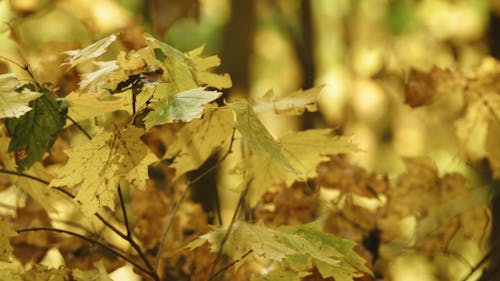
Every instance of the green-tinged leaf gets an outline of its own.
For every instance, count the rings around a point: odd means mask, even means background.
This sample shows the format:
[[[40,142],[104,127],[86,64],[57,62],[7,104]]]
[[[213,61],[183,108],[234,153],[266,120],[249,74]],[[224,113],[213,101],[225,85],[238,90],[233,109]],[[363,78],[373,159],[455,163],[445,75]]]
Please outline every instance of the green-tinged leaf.
[[[281,137],[278,142],[282,148],[283,153],[291,164],[299,173],[303,178],[313,178],[317,176],[316,166],[320,163],[329,159],[328,155],[359,152],[358,146],[351,143],[350,138],[343,136],[334,136],[331,129],[312,129],[288,134]],[[298,179],[295,173],[287,173],[285,180],[288,185]]]
[[[196,74],[196,78],[201,85],[213,87],[219,89],[226,89],[232,87],[232,82],[230,76],[226,73],[222,74],[218,74],[208,71],[211,69],[220,65],[220,60],[218,56],[201,57],[201,53],[203,52],[204,46],[201,47],[186,53],[186,57],[191,63],[191,65],[194,70]]]
[[[63,100],[56,99],[54,94],[48,90],[44,88],[40,91],[44,94],[39,98],[30,102],[29,105],[33,110],[18,118],[10,118],[5,120],[6,126],[11,137],[11,141],[9,147],[9,152],[14,152],[16,156],[16,161],[19,171],[23,171],[42,159],[44,154],[49,151],[65,124],[67,111],[67,103]]]
[[[199,168],[210,156],[221,148],[229,140],[234,122],[234,118],[233,113],[229,110],[220,109],[208,111],[201,120],[194,120],[186,125],[176,134],[177,138],[168,148],[167,152],[164,158],[169,159],[175,159],[170,166],[175,169],[175,173],[174,180],[187,172]]]
[[[163,62],[166,57],[166,56],[160,48],[154,48],[154,52],[156,59],[162,62]]]
[[[74,121],[78,122],[104,114],[120,110],[128,110],[130,106],[128,100],[121,96],[116,95],[110,96],[106,96],[104,92],[83,94],[76,92],[72,92],[65,97],[68,104],[68,116],[72,118]],[[68,120],[66,125],[72,125],[71,121]]]
[[[225,242],[223,251],[228,255],[236,259],[251,250],[255,254],[264,258],[284,263],[287,267],[296,272],[304,273],[306,269],[297,265],[298,261],[303,261],[317,267],[323,278],[333,277],[335,280],[350,281],[365,274],[371,274],[370,270],[364,265],[364,260],[353,251],[354,242],[320,231],[314,223],[297,226],[281,227],[277,229],[258,224],[252,224],[242,221],[237,221],[233,226],[232,231]],[[226,233],[227,227],[216,228],[211,232],[199,237],[209,242],[212,251],[218,251],[222,240]],[[191,246],[197,246],[193,242]]]
[[[294,115],[302,115],[306,110],[312,112],[317,111],[317,105],[318,97],[324,86],[319,86],[304,91],[302,90],[296,91],[283,97],[275,97],[272,91],[267,92],[265,96],[254,101],[252,106],[255,112],[259,113],[262,112],[273,112],[277,114]]]
[[[16,75],[13,73],[8,73],[0,75],[0,119],[4,118],[19,117],[32,110],[32,108],[28,106],[28,102],[29,102],[41,96],[42,94],[38,92],[32,91],[26,88],[24,88],[21,92],[17,92],[16,90],[19,84]]]
[[[150,36],[145,36],[146,42],[153,51],[155,55],[156,59],[163,57],[164,72],[163,76],[167,82],[163,85],[162,89],[155,94],[156,99],[161,99],[199,86],[193,70],[183,53],[173,47]]]
[[[69,159],[65,166],[60,169],[56,178],[51,181],[50,186],[67,186],[71,188],[81,184],[75,199],[82,204],[82,210],[85,215],[93,215],[100,207],[104,206],[114,209],[115,192],[121,178],[125,178],[134,188],[143,189],[148,175],[148,166],[157,160],[156,156],[150,152],[149,148],[139,139],[145,133],[144,129],[133,127],[127,127],[115,132],[101,132],[88,143],[66,151]]]
[[[112,281],[105,269],[104,264],[102,260],[100,260],[94,263],[94,265],[95,269],[87,270],[74,269],[72,273],[73,276],[75,281]]]
[[[82,49],[66,51],[62,53],[68,55],[66,59],[64,64],[67,64],[73,67],[84,62],[89,61],[98,57],[105,53],[107,49],[117,38],[116,34],[112,34]]]
[[[280,146],[261,122],[249,104],[245,102],[240,102],[227,105],[236,112],[236,127],[243,137],[249,144],[253,152],[259,157],[269,155],[273,161],[277,161],[279,163],[285,168],[292,172],[297,172],[297,171],[284,156]]]
[[[151,105],[153,111],[148,114],[145,119],[146,127],[148,129],[154,126],[179,121],[184,122],[188,122],[196,118],[200,118],[205,108],[204,105],[213,101],[219,97],[223,93],[215,91],[207,91],[203,88],[195,88],[177,94],[171,97],[167,97]]]
[[[9,262],[10,260],[10,254],[12,250],[12,248],[10,244],[10,238],[18,235],[13,229],[12,226],[9,222],[1,220],[0,221],[0,261]]]

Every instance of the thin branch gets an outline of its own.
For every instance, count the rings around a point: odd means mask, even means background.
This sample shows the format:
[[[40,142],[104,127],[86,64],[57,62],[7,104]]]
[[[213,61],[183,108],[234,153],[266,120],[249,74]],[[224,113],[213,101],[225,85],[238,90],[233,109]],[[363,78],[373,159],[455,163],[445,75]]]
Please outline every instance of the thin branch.
[[[151,273],[153,275],[155,275],[155,279],[159,280],[159,276],[157,276],[156,269],[152,265],[147,258],[147,257],[141,248],[135,241],[132,231],[129,225],[128,216],[126,210],[122,192],[120,184],[118,187],[118,191],[119,199],[124,219],[124,225],[125,223],[127,233],[125,237],[121,237],[124,239],[129,242],[129,243],[134,249],[144,262],[148,269]]]
[[[478,270],[493,256],[500,247],[500,243],[496,243],[496,245],[490,249],[486,255],[475,265],[465,277],[460,280],[465,281],[466,281]]]
[[[214,274],[213,275],[208,281],[214,280],[217,276],[225,271],[236,264],[237,263],[241,261],[245,258],[251,253],[253,252],[253,250],[249,250],[242,256],[238,259],[225,266],[218,271]]]
[[[220,165],[228,156],[232,152],[232,148],[234,141],[235,131],[234,127],[231,136],[229,147],[225,154],[211,167],[202,173],[192,180],[186,183],[186,186],[181,195],[175,206],[165,227],[155,259],[154,267],[155,271],[158,268],[159,262],[164,244],[166,240],[168,232],[171,227],[173,223],[173,220],[181,204],[185,198],[187,192],[191,185],[197,182],[209,173],[215,169],[220,166]]]
[[[29,178],[36,181],[40,182],[40,183],[48,185],[50,183],[47,181],[42,179],[35,176],[34,176],[20,172],[4,169],[0,169],[0,173],[13,175],[23,177]]]
[[[249,181],[241,194],[239,199],[238,204],[233,214],[233,216],[226,232],[221,242],[217,255],[212,264],[210,272],[207,281],[209,281],[213,279],[213,274],[217,265],[222,257],[223,249],[224,246],[228,239],[234,225],[236,221],[236,219],[241,208],[244,203],[245,198],[250,186],[251,181]]]
[[[112,247],[112,246],[102,242],[85,236],[78,233],[62,229],[55,228],[49,227],[32,227],[34,228],[29,228],[19,229],[15,231],[18,233],[30,232],[43,231],[48,231],[53,232],[64,233],[81,239],[91,243],[99,246],[104,249],[109,251],[115,255],[119,257],[128,262],[141,271],[150,276],[153,274],[147,269],[146,269],[128,257]]]
[[[88,132],[82,127],[72,118],[68,115],[66,115],[66,118],[72,122],[90,141],[92,138]]]
[[[174,218],[178,210],[180,205],[183,201],[185,197],[190,186],[190,183],[188,182],[181,195],[181,196],[174,207],[171,214],[167,224],[165,228],[161,238],[160,243],[157,254],[156,255],[154,263],[154,266],[155,272],[158,267],[165,241],[166,241],[167,235],[170,228],[173,223]]]

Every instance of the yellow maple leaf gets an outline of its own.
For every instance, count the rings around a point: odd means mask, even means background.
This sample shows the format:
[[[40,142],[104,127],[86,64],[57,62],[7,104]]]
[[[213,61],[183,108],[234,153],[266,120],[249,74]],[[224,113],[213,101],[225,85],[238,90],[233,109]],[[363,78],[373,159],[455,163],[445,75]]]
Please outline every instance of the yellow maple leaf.
[[[226,73],[222,74],[218,74],[208,71],[211,69],[220,65],[220,60],[218,56],[201,57],[201,53],[203,52],[204,46],[198,48],[188,52],[185,55],[190,62],[195,72],[199,83],[203,85],[210,86],[219,89],[226,89],[232,87],[232,82],[230,76]]]
[[[147,167],[158,159],[139,138],[145,133],[144,129],[129,126],[115,132],[101,132],[88,143],[65,151],[69,158],[65,166],[60,169],[56,178],[51,181],[50,186],[67,186],[71,188],[79,186],[75,200],[82,204],[82,212],[87,215],[93,215],[100,207],[104,206],[114,209],[115,192],[121,178],[126,179],[134,188],[143,189],[148,175]]]
[[[106,97],[104,92],[83,94],[78,92],[72,92],[65,97],[69,105],[68,110],[68,114],[74,121],[78,122],[107,113],[119,110],[128,110],[130,102],[122,96],[117,95]],[[73,123],[67,121],[67,126]]]
[[[170,145],[164,158],[168,159],[175,158],[170,167],[175,168],[175,174],[173,181],[180,176],[201,166],[208,158],[211,155],[224,145],[229,138],[234,124],[234,117],[231,111],[227,110],[208,110],[203,119],[193,120],[181,129],[177,134],[176,140]]]

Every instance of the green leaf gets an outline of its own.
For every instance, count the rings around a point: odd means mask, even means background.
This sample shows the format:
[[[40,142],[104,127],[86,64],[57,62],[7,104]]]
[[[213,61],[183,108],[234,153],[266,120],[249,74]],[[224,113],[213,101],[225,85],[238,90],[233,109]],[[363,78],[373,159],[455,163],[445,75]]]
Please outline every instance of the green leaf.
[[[178,132],[176,134],[177,138],[168,148],[167,152],[164,158],[169,159],[174,159],[170,167],[175,168],[175,173],[174,180],[187,172],[199,168],[208,158],[225,144],[229,140],[234,122],[234,118],[233,114],[230,110],[220,109],[208,111],[202,119],[191,121]]]
[[[4,118],[19,117],[32,110],[32,108],[28,106],[28,102],[37,98],[43,94],[25,88],[20,92],[16,92],[19,82],[14,72],[0,75],[0,119]]]
[[[57,100],[54,94],[44,87],[39,91],[44,94],[39,98],[29,103],[29,107],[34,108],[26,114],[18,118],[10,118],[5,120],[6,126],[11,137],[11,141],[9,145],[9,152],[14,152],[16,156],[16,161],[19,171],[23,171],[42,159],[45,152],[49,151],[65,124],[67,111],[67,103],[63,100]]]
[[[10,244],[10,238],[16,236],[17,236],[17,232],[13,230],[12,226],[9,222],[1,220],[0,221],[0,261],[9,262],[10,260],[10,253],[12,250],[12,248]]]
[[[295,173],[297,171],[289,162],[285,157],[280,146],[261,122],[249,104],[245,102],[240,102],[227,105],[236,112],[236,127],[238,130],[249,144],[253,152],[259,157],[269,155],[273,161],[276,161],[288,170]]]
[[[320,231],[314,223],[297,226],[287,226],[276,229],[259,224],[252,224],[242,221],[237,221],[233,226],[232,231],[227,238],[223,251],[233,258],[238,259],[250,250],[255,254],[261,257],[280,262],[282,266],[301,274],[305,274],[305,268],[297,265],[298,261],[303,261],[307,264],[316,266],[324,278],[332,277],[339,281],[351,281],[355,278],[372,272],[364,265],[365,261],[353,251],[354,242]],[[212,251],[219,251],[222,239],[226,235],[227,227],[215,227],[213,231],[198,238],[209,242]],[[202,245],[199,241],[190,243],[190,247]],[[263,279],[267,280],[283,280],[281,279]],[[280,273],[276,278],[284,276]]]
[[[177,94],[171,97],[167,97],[151,105],[153,111],[148,114],[145,119],[146,128],[148,129],[154,126],[179,121],[184,122],[188,122],[196,118],[200,118],[205,108],[204,105],[220,97],[222,93],[215,91],[207,91],[203,88],[194,88]]]
[[[303,276],[304,277],[310,274],[301,274],[294,271],[283,268],[278,268],[266,274],[260,275],[253,274],[250,280],[253,281],[301,281]]]
[[[166,57],[165,53],[163,53],[163,51],[159,48],[154,48],[154,52],[155,56],[159,61],[163,62]]]

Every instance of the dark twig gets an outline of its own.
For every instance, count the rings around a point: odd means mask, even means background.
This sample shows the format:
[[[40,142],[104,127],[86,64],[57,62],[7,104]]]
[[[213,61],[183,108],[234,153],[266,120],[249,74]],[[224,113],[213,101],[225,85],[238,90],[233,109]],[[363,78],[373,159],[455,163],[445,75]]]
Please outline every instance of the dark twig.
[[[209,281],[213,280],[220,274],[227,270],[231,267],[235,265],[237,263],[241,261],[245,258],[251,253],[253,252],[253,250],[249,250],[242,256],[238,259],[225,266],[215,273],[213,275],[209,280]]]
[[[159,280],[159,276],[157,275],[156,268],[154,268],[147,258],[147,257],[139,245],[136,243],[134,237],[133,239],[133,234],[128,221],[128,216],[126,210],[122,192],[120,184],[118,187],[118,191],[119,199],[124,219],[124,223],[126,227],[127,234],[123,237],[122,238],[126,240],[134,249],[144,262],[147,267],[149,271],[151,276],[156,280]]]
[[[88,132],[82,127],[72,118],[68,115],[66,115],[66,118],[72,122],[90,141],[92,138]]]
[[[226,232],[221,242],[217,255],[212,264],[210,272],[207,281],[211,281],[214,277],[213,273],[214,273],[216,267],[222,257],[223,249],[224,246],[228,239],[233,227],[235,223],[240,210],[244,203],[246,195],[249,189],[251,183],[251,179],[247,184],[245,188],[242,192],[239,199],[237,206],[233,214],[233,216]]]
[[[13,175],[23,177],[29,178],[36,181],[40,182],[40,183],[48,185],[50,183],[47,181],[42,179],[35,176],[34,176],[20,172],[4,169],[0,169],[0,173]]]
[[[161,238],[160,243],[157,254],[155,258],[154,268],[155,270],[158,268],[159,262],[164,244],[166,240],[168,232],[172,225],[175,216],[178,210],[180,205],[184,200],[188,190],[192,184],[196,183],[219,166],[229,155],[232,151],[232,147],[234,142],[235,128],[233,129],[230,142],[229,147],[225,154],[217,161],[217,163],[202,173],[192,180],[186,183],[186,186],[183,191],[180,198],[176,203],[165,228]]]
[[[151,276],[151,272],[145,268],[117,250],[112,246],[102,242],[85,236],[78,233],[62,229],[55,228],[49,227],[32,227],[34,228],[29,228],[19,229],[15,232],[19,233],[39,231],[48,231],[53,232],[64,233],[81,239],[91,243],[97,245],[119,257],[128,262],[141,271]]]

